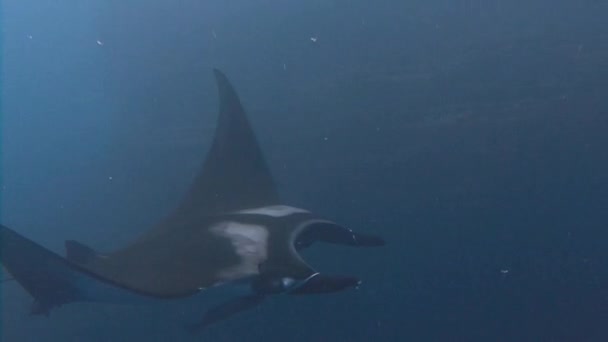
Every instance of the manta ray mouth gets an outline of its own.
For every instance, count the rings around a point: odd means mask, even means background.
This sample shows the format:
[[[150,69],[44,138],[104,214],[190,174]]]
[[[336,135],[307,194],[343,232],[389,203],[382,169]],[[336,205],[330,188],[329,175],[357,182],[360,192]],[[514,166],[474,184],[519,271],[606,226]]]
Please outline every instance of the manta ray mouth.
[[[295,237],[293,241],[293,247],[298,254],[316,242],[323,242],[334,244],[358,247],[369,247],[382,246],[386,243],[379,237],[357,233],[350,229],[339,225],[331,221],[319,219],[312,219],[300,223],[295,230]],[[358,277],[349,275],[329,275],[316,272],[305,279],[299,281],[285,291],[289,294],[298,295],[332,293],[342,291],[352,288],[358,288],[362,282]]]

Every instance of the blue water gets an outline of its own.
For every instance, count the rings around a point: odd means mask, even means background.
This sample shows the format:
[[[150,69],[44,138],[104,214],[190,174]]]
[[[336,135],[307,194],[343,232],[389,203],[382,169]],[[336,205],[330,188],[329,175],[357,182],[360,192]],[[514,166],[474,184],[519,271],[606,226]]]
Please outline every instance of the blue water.
[[[224,1],[214,0],[88,0],[84,1],[2,0],[2,223],[60,253],[66,237],[109,251],[124,245],[171,210],[189,185],[209,146],[218,103],[211,68],[220,67],[230,78],[240,94],[286,203],[310,209],[354,229],[383,235],[390,243],[383,249],[316,248],[308,258],[319,269],[360,276],[365,281],[359,290],[328,296],[278,299],[216,326],[198,336],[188,335],[179,324],[200,314],[196,309],[75,304],[53,311],[49,318],[28,316],[31,299],[14,281],[2,284],[2,341],[192,341],[608,341],[605,319],[608,314],[608,98],[608,3],[603,1],[405,0]]]

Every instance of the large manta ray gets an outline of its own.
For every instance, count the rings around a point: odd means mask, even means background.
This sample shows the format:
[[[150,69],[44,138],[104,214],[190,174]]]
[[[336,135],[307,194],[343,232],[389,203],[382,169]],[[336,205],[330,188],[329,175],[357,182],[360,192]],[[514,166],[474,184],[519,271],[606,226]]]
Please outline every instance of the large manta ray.
[[[335,292],[360,285],[360,280],[352,276],[332,276],[318,273],[301,258],[299,251],[318,241],[354,246],[377,246],[385,244],[382,238],[360,234],[314,215],[307,210],[283,205],[280,200],[268,167],[237,95],[227,78],[219,70],[214,70],[220,97],[219,117],[212,146],[200,171],[181,203],[169,216],[131,244],[113,253],[103,255],[76,241],[66,240],[66,258],[54,253],[4,226],[0,226],[0,262],[12,276],[34,299],[32,314],[48,314],[51,309],[72,302],[103,302],[126,303],[163,299],[168,300],[213,293],[212,288],[235,286],[244,289],[244,293],[208,309],[194,327],[201,328],[259,304],[266,296],[278,294],[298,295]]]

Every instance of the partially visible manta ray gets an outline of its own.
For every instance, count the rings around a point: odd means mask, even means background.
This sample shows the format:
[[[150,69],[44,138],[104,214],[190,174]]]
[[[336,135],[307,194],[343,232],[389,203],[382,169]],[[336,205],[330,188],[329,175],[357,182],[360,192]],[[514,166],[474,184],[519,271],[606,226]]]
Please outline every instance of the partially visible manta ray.
[[[237,286],[244,289],[244,293],[208,309],[192,328],[199,329],[256,306],[269,296],[280,294],[299,295],[335,292],[358,286],[361,282],[357,277],[325,275],[316,271],[301,258],[298,252],[319,241],[352,246],[384,246],[384,240],[375,236],[356,233],[331,221],[316,217],[309,211],[282,204],[269,169],[235,90],[222,72],[214,70],[220,101],[218,121],[213,142],[200,171],[181,203],[161,222],[129,245],[110,254],[101,255],[90,247],[72,240],[65,241],[66,258],[54,253],[0,224],[0,262],[12,276],[34,299],[31,314],[48,314],[53,308],[73,302],[98,302],[135,303],[153,300],[168,300],[205,295],[210,289],[228,286]]]

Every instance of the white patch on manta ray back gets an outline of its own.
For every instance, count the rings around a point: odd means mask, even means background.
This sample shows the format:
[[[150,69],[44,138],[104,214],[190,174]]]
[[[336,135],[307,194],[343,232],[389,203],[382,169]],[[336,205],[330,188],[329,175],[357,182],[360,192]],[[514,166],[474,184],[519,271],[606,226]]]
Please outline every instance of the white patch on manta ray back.
[[[257,274],[259,265],[267,259],[268,254],[267,250],[268,244],[268,230],[263,226],[230,221],[224,221],[218,223],[211,228],[210,231],[229,240],[234,248],[235,252],[241,259],[240,263],[230,268],[222,270],[219,275],[220,278],[227,280],[237,279],[242,277]]]
[[[254,208],[241,210],[236,212],[238,214],[258,214],[265,215],[273,217],[283,217],[297,213],[310,213],[306,210],[302,209],[284,205],[274,205],[270,206]]]

